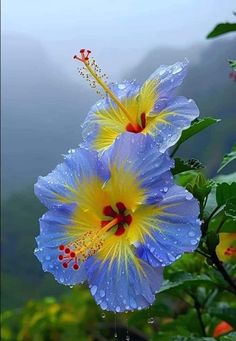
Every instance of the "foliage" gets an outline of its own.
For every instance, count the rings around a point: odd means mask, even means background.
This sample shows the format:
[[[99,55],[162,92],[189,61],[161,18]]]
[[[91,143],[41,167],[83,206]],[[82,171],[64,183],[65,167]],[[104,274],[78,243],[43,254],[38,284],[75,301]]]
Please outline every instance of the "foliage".
[[[222,23],[215,26],[215,27],[207,36],[208,40],[210,38],[214,38],[220,35],[221,35],[234,31],[236,31],[236,23]]]

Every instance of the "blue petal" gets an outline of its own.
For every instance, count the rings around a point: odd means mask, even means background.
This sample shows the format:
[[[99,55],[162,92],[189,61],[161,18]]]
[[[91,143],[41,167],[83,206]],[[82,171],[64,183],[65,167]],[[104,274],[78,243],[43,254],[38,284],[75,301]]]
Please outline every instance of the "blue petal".
[[[148,236],[145,237],[145,241],[143,245],[139,246],[138,251],[139,256],[153,266],[165,266],[173,262],[185,252],[191,252],[196,249],[201,236],[199,215],[199,208],[197,200],[187,191],[184,188],[174,185],[168,191],[162,201],[158,203],[158,206],[164,210],[156,218],[156,226],[161,230],[152,229],[151,232],[153,239]]]
[[[64,269],[61,262],[58,259],[59,253],[58,246],[62,244],[66,244],[74,240],[67,234],[64,227],[70,224],[70,217],[69,213],[65,213],[64,211],[56,210],[47,212],[40,220],[40,235],[36,239],[38,246],[35,251],[35,254],[41,263],[44,271],[52,273],[58,282],[67,285],[74,285],[85,281],[86,279],[85,265],[82,263],[79,270],[75,270],[71,267]]]
[[[178,62],[172,65],[162,65],[149,77],[147,81],[154,79],[156,78],[158,86],[157,84],[158,99],[160,102],[173,95],[173,92],[176,88],[177,87],[181,85],[187,73],[187,71],[188,61],[186,60],[183,62]]]
[[[38,181],[35,185],[35,194],[39,199],[47,208],[52,209],[57,208],[64,207],[69,210],[73,209],[74,205],[72,204],[66,204],[57,199],[58,194],[59,195],[65,198],[69,198],[72,192],[66,187],[69,186],[75,188],[78,181],[79,180],[85,177],[88,178],[93,176],[97,176],[105,180],[106,180],[109,174],[107,169],[105,169],[98,158],[98,154],[94,151],[90,151],[82,148],[79,148],[74,153],[66,155],[64,163],[60,164],[50,173],[44,177],[39,177]]]
[[[82,126],[82,134],[84,141],[81,145],[86,148],[91,148],[94,141],[96,137],[99,132],[99,126],[97,122],[97,117],[96,115],[98,111],[112,107],[116,108],[116,105],[107,94],[104,100],[99,100],[90,110]],[[109,84],[109,87],[114,94],[122,101],[126,98],[134,97],[138,93],[140,86],[134,81],[124,81],[121,83],[117,83]]]
[[[165,108],[158,112],[158,107],[154,108],[152,115],[153,117],[158,116],[164,115],[164,119],[166,123],[161,121],[157,123],[154,127],[152,132],[155,136],[155,140],[159,147],[161,152],[165,151],[179,140],[183,130],[187,128],[191,125],[191,122],[199,116],[199,110],[197,106],[194,101],[181,96],[177,97],[174,97],[165,102]]]
[[[81,265],[79,270],[75,270],[72,268],[63,269],[61,262],[58,259],[58,249],[56,248],[38,248],[35,250],[35,254],[38,259],[42,264],[42,267],[45,272],[49,272],[53,274],[55,279],[61,284],[68,285],[72,286],[77,284],[82,283],[87,279],[86,274],[85,267],[85,263],[81,264]]]
[[[92,256],[86,263],[87,274],[90,290],[94,298],[103,310],[118,312],[122,312],[127,311],[146,308],[154,302],[155,298],[155,294],[159,289],[162,282],[162,268],[153,268],[143,261],[141,262],[143,273],[139,274],[134,264],[130,261],[128,264],[128,270],[126,273],[126,268],[124,260],[118,264],[118,262],[114,261],[110,268],[108,260],[104,263]]]
[[[142,187],[144,188],[147,194],[147,203],[157,202],[155,200],[162,198],[165,193],[173,183],[173,178],[170,169],[173,165],[173,161],[169,158],[168,154],[159,152],[152,137],[148,135],[128,133],[128,132],[118,137],[110,149],[102,156],[102,160],[109,165],[114,164],[119,167],[124,165],[126,170],[127,169],[131,170],[140,182]]]

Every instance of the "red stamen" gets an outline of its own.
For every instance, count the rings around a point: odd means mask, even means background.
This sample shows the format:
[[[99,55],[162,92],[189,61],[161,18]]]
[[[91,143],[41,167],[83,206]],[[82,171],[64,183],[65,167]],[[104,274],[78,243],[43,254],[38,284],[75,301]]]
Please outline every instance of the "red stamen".
[[[75,252],[72,251],[70,254],[70,255],[73,259],[76,255]]]
[[[61,262],[62,261],[64,257],[62,256],[64,255],[59,255],[58,258]]]
[[[60,245],[59,248],[59,250],[63,251],[65,247],[64,245]]]
[[[69,254],[70,253],[70,249],[68,248],[66,248],[65,251],[66,254]]]
[[[65,262],[61,265],[65,268],[68,268],[68,263]]]

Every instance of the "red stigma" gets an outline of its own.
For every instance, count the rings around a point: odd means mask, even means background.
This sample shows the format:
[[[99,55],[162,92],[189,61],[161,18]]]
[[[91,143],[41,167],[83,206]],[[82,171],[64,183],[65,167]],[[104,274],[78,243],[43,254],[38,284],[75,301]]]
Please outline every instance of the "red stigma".
[[[80,56],[76,55],[75,54],[73,58],[85,63],[86,62],[88,62],[90,53],[91,53],[91,51],[86,49],[81,49],[80,52]]]
[[[62,264],[63,268],[67,269],[69,267],[70,263],[71,261],[72,263],[72,267],[74,270],[78,270],[79,268],[78,261],[78,257],[77,257],[75,252],[70,249],[69,247],[65,247],[64,245],[60,245],[58,249],[64,253],[58,255],[58,260],[60,261],[64,261]]]

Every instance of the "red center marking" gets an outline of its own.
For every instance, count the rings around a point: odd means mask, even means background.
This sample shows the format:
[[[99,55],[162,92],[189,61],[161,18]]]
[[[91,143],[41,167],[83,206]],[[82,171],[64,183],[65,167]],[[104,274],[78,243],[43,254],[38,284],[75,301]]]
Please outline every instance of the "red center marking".
[[[135,124],[129,123],[126,127],[126,131],[134,133],[139,133],[143,131],[143,130],[146,126],[146,115],[147,114],[143,113],[141,115],[141,125],[139,124],[133,125]]]
[[[115,235],[118,236],[122,235],[125,231],[125,227],[124,226],[125,224],[130,225],[132,221],[132,217],[130,214],[126,214],[126,206],[121,202],[117,202],[116,205],[116,210],[113,209],[111,205],[105,206],[103,210],[103,214],[106,216],[112,218],[109,220],[102,220],[101,223],[101,227],[103,227],[105,226],[116,217],[118,219],[118,223],[114,226],[110,228],[116,227],[116,230]]]
[[[236,256],[236,247],[229,247],[225,250],[224,254],[228,256]]]

